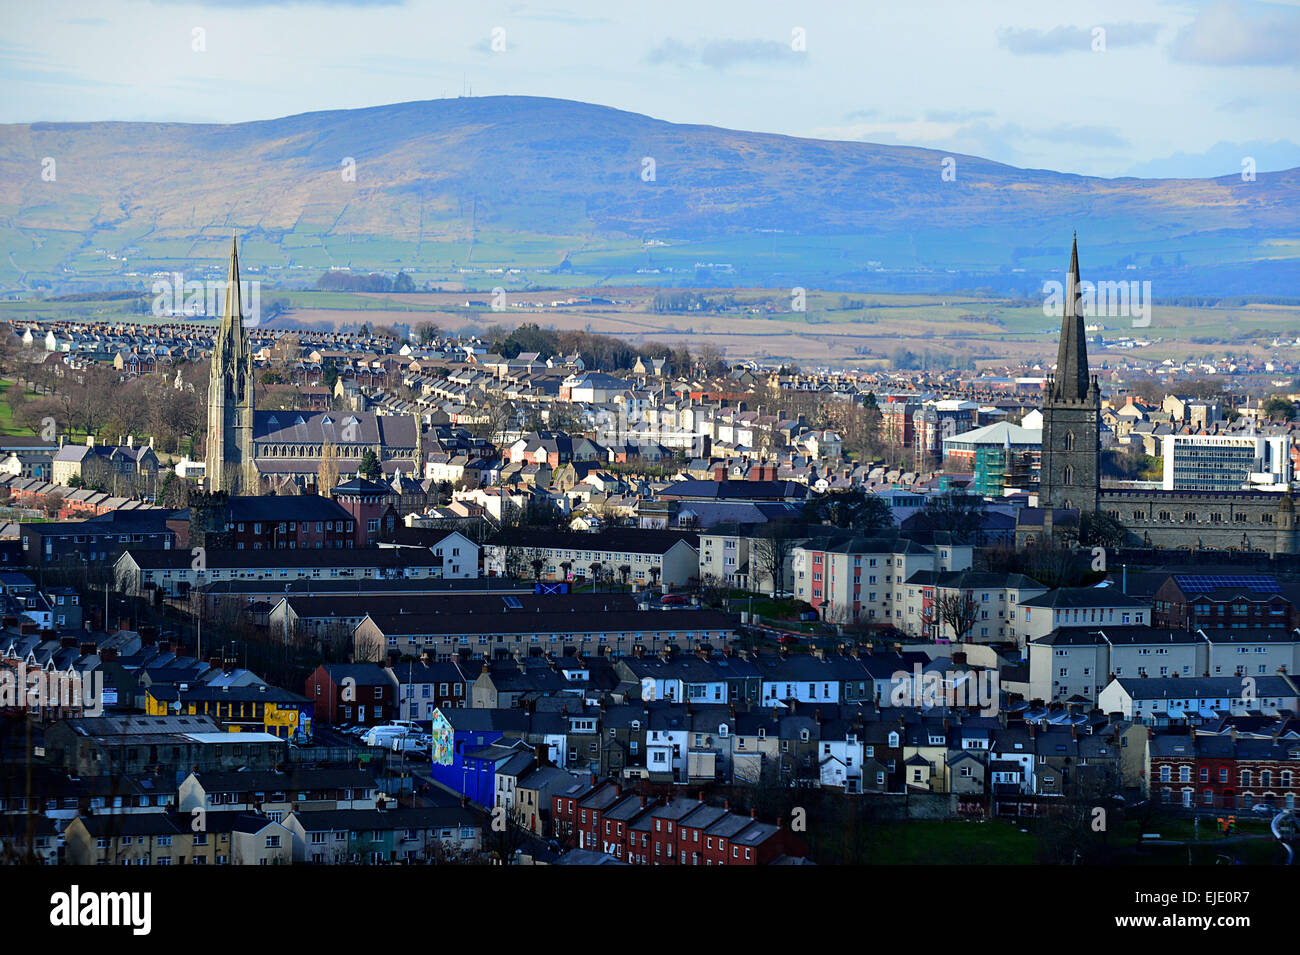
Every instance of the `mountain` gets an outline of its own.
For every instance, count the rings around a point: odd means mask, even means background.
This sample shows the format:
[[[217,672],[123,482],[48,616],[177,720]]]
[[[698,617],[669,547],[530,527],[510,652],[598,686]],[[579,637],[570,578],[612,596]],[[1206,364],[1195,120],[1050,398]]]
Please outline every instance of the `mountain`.
[[[41,123],[0,127],[0,284],[7,288],[127,287],[152,270],[217,265],[232,231],[241,234],[246,262],[308,282],[325,268],[412,269],[422,277],[474,276],[463,269],[517,268],[540,285],[557,271],[590,281],[639,278],[652,282],[933,290],[981,286],[1035,293],[1043,276],[1060,278],[1072,230],[1079,230],[1085,278],[1159,278],[1155,296],[1226,293],[1294,294],[1300,272],[1300,170],[1195,180],[1104,179],[1013,167],[974,157],[909,147],[808,139],[671,123],[587,103],[528,97],[449,98],[229,125],[126,123]],[[956,178],[941,175],[947,158]]]

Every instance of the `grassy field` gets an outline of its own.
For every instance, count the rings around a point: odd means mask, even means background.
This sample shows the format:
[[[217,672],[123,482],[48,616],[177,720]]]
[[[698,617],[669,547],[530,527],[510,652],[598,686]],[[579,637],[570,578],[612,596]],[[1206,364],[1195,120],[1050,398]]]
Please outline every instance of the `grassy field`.
[[[1027,865],[1037,862],[1040,842],[1033,822],[1017,823],[995,820],[986,822],[960,821],[920,821],[873,823],[867,827],[864,852],[871,865]],[[1237,817],[1237,831],[1228,840],[1214,830],[1213,820],[1202,820],[1198,837],[1190,820],[1177,817],[1158,817],[1141,826],[1135,820],[1119,824],[1106,838],[1121,861],[1138,865],[1275,865],[1284,858],[1264,819]],[[1142,833],[1159,832],[1163,844],[1139,844]]]
[[[744,308],[725,312],[656,313],[651,306],[658,288],[632,285],[534,289],[522,275],[481,273],[457,274],[442,291],[403,295],[279,289],[270,281],[261,291],[262,308],[283,301],[288,308],[272,322],[276,327],[331,328],[362,323],[416,325],[427,321],[446,332],[483,334],[491,327],[534,323],[559,330],[583,330],[620,337],[636,345],[713,346],[727,358],[886,369],[895,367],[903,351],[912,353],[915,365],[1000,369],[1053,360],[1060,320],[1024,303],[991,297],[807,292],[806,311],[792,311],[791,289],[699,290],[714,301],[730,293]],[[1157,364],[1165,359],[1210,358],[1227,354],[1300,360],[1300,347],[1292,344],[1300,327],[1300,306],[1249,305],[1242,307],[1152,307],[1150,327],[1135,329],[1129,319],[1105,316],[1090,321],[1106,339],[1138,339],[1137,347],[1107,350],[1090,343],[1090,358],[1098,369],[1122,362]],[[0,319],[59,319],[152,322],[147,294],[137,300],[0,302]],[[552,302],[586,294],[609,298],[619,304],[551,306]],[[492,287],[505,287],[507,309],[494,312],[487,304]],[[557,287],[574,276],[554,276]]]
[[[1038,838],[1030,832],[1023,832],[1016,825],[1002,821],[977,822],[965,821],[914,821],[870,826],[866,855],[872,865],[1028,865],[1034,863],[1038,849]]]
[[[0,379],[0,434],[30,436],[36,433],[29,428],[19,427],[15,425],[12,419],[12,410],[7,399],[10,389],[15,386],[15,381],[8,379]]]

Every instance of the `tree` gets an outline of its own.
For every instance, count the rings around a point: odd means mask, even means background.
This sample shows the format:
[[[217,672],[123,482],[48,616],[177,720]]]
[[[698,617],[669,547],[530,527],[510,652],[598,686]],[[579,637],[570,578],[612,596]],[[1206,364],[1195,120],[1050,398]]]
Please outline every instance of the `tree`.
[[[530,547],[526,549],[526,561],[533,571],[534,580],[540,582],[543,570],[546,563],[543,549],[535,547]]]
[[[1024,548],[1019,555],[1023,559],[1024,573],[1050,589],[1077,586],[1083,579],[1075,548],[1059,538],[1054,536],[1047,539],[1040,539]]]
[[[977,609],[972,594],[967,591],[952,591],[946,590],[936,594],[934,613],[940,626],[938,635],[943,636],[945,629],[951,630],[955,641],[962,642],[973,628],[977,619]]]
[[[328,495],[339,484],[338,453],[336,446],[327,439],[322,445],[317,481],[317,494],[322,495]]]
[[[985,504],[981,497],[954,491],[948,491],[928,498],[925,504],[911,519],[913,529],[931,532],[945,532],[951,534],[955,543],[973,544],[977,543],[984,516]]]
[[[1086,764],[1075,766],[1054,809],[1037,828],[1040,841],[1038,861],[1044,864],[1073,865],[1102,865],[1115,863],[1115,849],[1109,841],[1109,831],[1117,828],[1124,811],[1121,777],[1114,765],[1090,759]]]
[[[63,499],[56,495],[48,494],[38,495],[34,502],[35,506],[43,512],[48,518],[52,520],[57,518],[63,505]]]
[[[1079,544],[1084,547],[1101,547],[1114,549],[1122,544],[1127,534],[1127,530],[1120,521],[1107,512],[1096,510],[1081,512],[1078,527],[1078,536]]]
[[[285,369],[297,362],[301,353],[300,339],[297,334],[289,332],[279,336],[272,347],[271,358],[272,363]]]
[[[494,444],[501,444],[514,413],[514,408],[506,399],[490,395],[480,402],[474,421],[470,424],[469,429],[474,436],[483,438]]]
[[[1270,419],[1279,419],[1283,421],[1289,421],[1294,419],[1296,415],[1296,406],[1292,401],[1282,396],[1274,396],[1265,403],[1262,410],[1264,415]]]
[[[563,520],[563,515],[556,504],[544,495],[534,494],[528,498],[520,515],[520,523],[525,526],[536,527],[556,528],[560,526]]]
[[[894,525],[893,515],[887,500],[861,488],[851,488],[832,492],[809,500],[804,506],[804,519],[810,522],[827,524],[868,535],[877,533]]]
[[[730,595],[731,589],[723,580],[712,574],[707,574],[698,581],[698,589],[699,599],[701,604],[708,607],[722,607]]]
[[[377,481],[381,474],[381,469],[378,457],[373,449],[367,448],[363,455],[357,470],[358,475],[372,481]]]
[[[794,549],[805,537],[795,534],[789,522],[772,521],[763,526],[759,534],[750,544],[750,590],[757,590],[761,580],[765,577],[771,581],[771,589],[773,598],[784,590],[784,572]]]
[[[527,574],[529,567],[529,549],[509,539],[502,539],[495,545],[500,555],[503,575],[513,579],[523,579]]]
[[[0,328],[0,376],[6,376],[15,375],[21,366],[23,354],[23,345],[21,337],[16,331],[16,326],[6,322],[3,328]]]
[[[870,459],[880,454],[885,449],[881,431],[882,418],[873,396],[870,405],[854,402],[838,402],[827,411],[830,426],[839,432],[844,453],[859,461]]]

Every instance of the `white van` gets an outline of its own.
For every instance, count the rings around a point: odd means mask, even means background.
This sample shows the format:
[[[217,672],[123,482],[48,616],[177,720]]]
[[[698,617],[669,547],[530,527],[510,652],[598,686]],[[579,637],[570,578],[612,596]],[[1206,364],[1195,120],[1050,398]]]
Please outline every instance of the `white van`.
[[[405,737],[414,737],[418,736],[418,731],[402,725],[386,725],[373,727],[361,737],[362,742],[370,746],[382,746],[386,748],[391,748],[393,741]]]

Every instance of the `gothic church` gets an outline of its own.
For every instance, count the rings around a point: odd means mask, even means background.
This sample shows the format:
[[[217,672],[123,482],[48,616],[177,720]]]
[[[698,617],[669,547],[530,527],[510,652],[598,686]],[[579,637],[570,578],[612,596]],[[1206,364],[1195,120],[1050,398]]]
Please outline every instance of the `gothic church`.
[[[1044,399],[1039,501],[1042,508],[1106,512],[1119,521],[1128,531],[1127,546],[1201,550],[1252,551],[1273,554],[1300,553],[1300,533],[1297,529],[1293,495],[1289,492],[1253,491],[1188,491],[1110,488],[1100,484],[1100,392],[1097,378],[1089,373],[1076,237],[1071,254],[1057,364]]]

